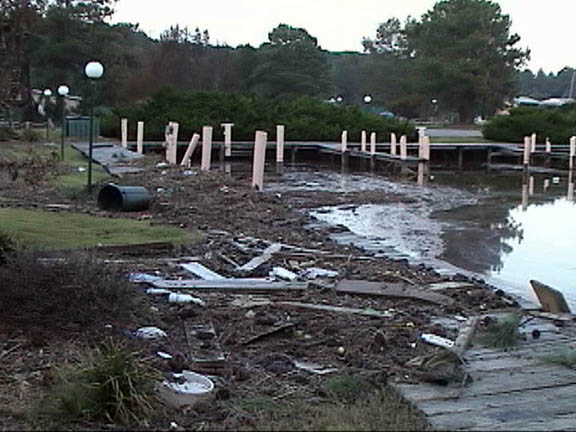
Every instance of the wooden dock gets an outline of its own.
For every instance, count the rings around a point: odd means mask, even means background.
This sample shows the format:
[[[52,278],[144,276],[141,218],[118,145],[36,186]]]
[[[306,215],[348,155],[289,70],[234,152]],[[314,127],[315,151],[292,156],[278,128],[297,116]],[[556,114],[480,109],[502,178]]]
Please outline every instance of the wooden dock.
[[[542,360],[547,354],[560,352],[564,349],[576,348],[576,332],[573,324],[565,323],[563,327],[557,327],[552,321],[536,318],[521,328],[526,340],[521,342],[517,348],[508,352],[480,347],[471,348],[465,353],[466,369],[473,381],[466,386],[444,387],[427,384],[396,384],[395,388],[426,415],[432,426],[438,430],[467,431],[547,431],[576,430],[576,371],[566,366],[552,364]],[[536,328],[542,333],[538,339],[533,339],[532,332]]]

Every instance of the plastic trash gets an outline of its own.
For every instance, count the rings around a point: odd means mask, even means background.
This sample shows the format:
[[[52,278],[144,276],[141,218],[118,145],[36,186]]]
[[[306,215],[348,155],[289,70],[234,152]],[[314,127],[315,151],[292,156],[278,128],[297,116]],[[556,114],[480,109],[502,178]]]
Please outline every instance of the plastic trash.
[[[146,290],[146,293],[150,295],[168,295],[173,294],[172,291],[166,289],[158,288],[150,288]]]
[[[454,341],[437,335],[431,334],[422,334],[421,336],[422,340],[430,344],[438,346],[449,349],[454,347]]]
[[[144,273],[131,273],[130,272],[129,277],[130,282],[137,283],[147,283],[162,279],[162,277],[160,276],[152,275]]]
[[[294,281],[297,277],[297,275],[293,272],[287,269],[280,267],[274,267],[270,273],[271,276],[274,276],[278,278],[283,279],[290,281]]]
[[[156,327],[142,327],[135,331],[134,335],[139,338],[146,339],[157,339],[167,337],[167,333],[164,331]]]
[[[175,382],[164,380],[160,386],[160,395],[171,407],[178,408],[188,406],[192,406],[201,401],[210,397],[215,385],[208,377],[189,371],[184,371],[180,374],[173,374],[173,377],[179,381]]]
[[[205,302],[201,299],[187,294],[183,294],[171,293],[168,298],[169,303],[194,303],[203,306],[205,306]]]
[[[172,359],[174,357],[170,354],[162,351],[158,351],[157,354],[160,358],[168,360],[168,359]]]
[[[307,279],[326,278],[334,278],[338,277],[338,272],[330,270],[319,268],[312,267],[306,269],[301,272],[301,276]]]

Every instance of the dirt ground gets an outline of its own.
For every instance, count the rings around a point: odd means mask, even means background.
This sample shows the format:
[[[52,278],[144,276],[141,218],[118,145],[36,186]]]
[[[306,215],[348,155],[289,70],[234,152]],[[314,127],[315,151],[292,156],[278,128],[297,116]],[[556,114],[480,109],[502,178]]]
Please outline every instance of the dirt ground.
[[[204,299],[206,306],[169,303],[165,297],[145,295],[147,284],[138,284],[138,290],[147,303],[149,314],[133,323],[133,328],[118,327],[103,316],[101,336],[109,334],[126,340],[144,355],[152,357],[157,368],[166,374],[198,368],[193,361],[196,342],[185,335],[185,324],[212,324],[217,335],[206,347],[222,349],[225,359],[224,363],[206,372],[213,376],[216,384],[215,399],[188,411],[167,411],[150,429],[168,429],[171,421],[186,429],[252,429],[260,427],[257,416],[249,410],[238,408],[242,402],[258,396],[278,402],[304,401],[312,406],[323,402],[322,383],[332,375],[318,375],[297,367],[297,362],[309,362],[338,370],[334,373],[366,377],[377,388],[392,382],[422,380],[451,381],[453,369],[426,368],[426,364],[442,350],[421,340],[422,333],[432,333],[455,340],[459,327],[467,317],[490,310],[514,308],[517,304],[502,292],[496,292],[479,281],[471,281],[468,288],[440,291],[454,301],[450,306],[408,299],[338,294],[334,289],[336,282],[346,279],[373,281],[413,288],[447,280],[430,268],[410,266],[407,262],[375,257],[361,250],[332,243],[327,236],[340,227],[305,229],[312,221],[306,210],[328,205],[407,202],[411,197],[370,191],[351,194],[316,191],[294,191],[280,194],[254,191],[250,187],[248,173],[231,177],[220,171],[187,176],[181,168],[155,167],[160,158],[151,157],[137,163],[147,170],[118,180],[120,184],[146,186],[153,196],[151,209],[137,213],[111,213],[97,209],[93,197],[72,198],[58,195],[57,190],[43,181],[29,183],[20,178],[13,181],[5,165],[0,180],[0,205],[36,208],[44,204],[66,204],[70,209],[54,208],[50,211],[69,211],[137,219],[204,231],[204,240],[197,244],[180,246],[161,254],[100,253],[101,258],[120,265],[127,271],[161,275],[169,279],[192,278],[176,264],[194,260],[226,277],[238,277],[234,268],[257,256],[271,243],[283,243],[283,250],[247,277],[266,277],[274,266],[280,266],[297,273],[310,267],[337,271],[337,279],[313,279],[305,291],[247,295],[212,292],[184,291]],[[36,402],[50,381],[51,368],[66,359],[87,342],[81,331],[65,337],[39,339],[21,329],[14,328],[0,318],[0,429],[46,428],[26,410]],[[348,314],[298,309],[277,303],[296,302],[366,309],[389,312],[389,319]],[[126,332],[142,326],[157,326],[169,334],[166,339],[144,340],[126,337]],[[77,425],[73,428],[115,428],[108,425]],[[252,341],[251,339],[281,327],[286,329]],[[157,356],[158,350],[173,355],[168,361]],[[462,275],[453,280],[467,281]]]

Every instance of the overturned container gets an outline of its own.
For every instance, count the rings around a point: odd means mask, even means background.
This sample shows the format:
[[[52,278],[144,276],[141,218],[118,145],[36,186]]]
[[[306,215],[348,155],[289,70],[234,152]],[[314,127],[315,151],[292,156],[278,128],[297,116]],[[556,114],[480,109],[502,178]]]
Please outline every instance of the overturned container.
[[[146,188],[138,186],[120,186],[113,184],[108,184],[101,189],[98,195],[98,207],[104,210],[121,211],[139,211],[148,209],[150,205],[150,194]]]

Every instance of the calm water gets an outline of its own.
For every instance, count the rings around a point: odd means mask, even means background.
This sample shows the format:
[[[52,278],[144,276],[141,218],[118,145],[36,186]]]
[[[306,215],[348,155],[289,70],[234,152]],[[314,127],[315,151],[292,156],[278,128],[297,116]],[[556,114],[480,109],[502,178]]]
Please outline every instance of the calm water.
[[[479,275],[499,286],[504,286],[528,299],[535,299],[528,281],[535,279],[558,289],[564,293],[572,308],[576,311],[576,206],[573,195],[574,185],[571,178],[539,175],[527,176],[517,172],[506,173],[467,172],[461,173],[435,172],[399,178],[376,176],[359,173],[345,174],[332,171],[307,170],[300,167],[285,171],[281,181],[268,186],[274,190],[304,189],[348,192],[364,190],[380,190],[384,193],[396,193],[416,198],[414,204],[371,204],[322,208],[311,213],[320,221],[333,225],[342,225],[348,228],[349,234],[334,234],[334,239],[400,258],[404,257],[421,262],[444,262]]]
[[[445,184],[459,183],[459,187],[484,196],[476,205],[462,207],[434,215],[446,224],[443,231],[444,251],[441,258],[457,266],[514,284],[529,297],[534,298],[528,282],[533,278],[563,291],[572,307],[576,309],[576,207],[573,194],[574,186],[571,178],[538,176],[526,178],[520,174],[510,175],[471,175],[457,178],[449,175],[438,176],[438,182]]]

